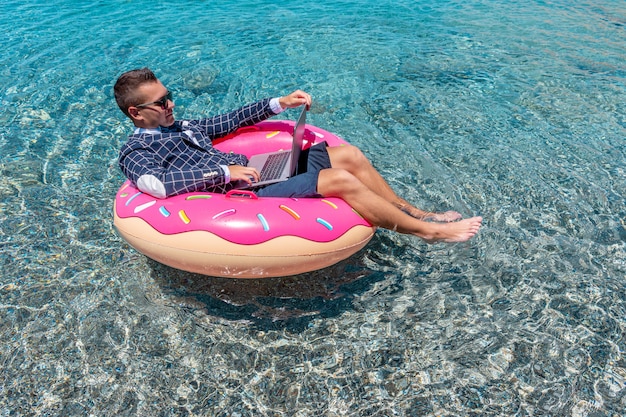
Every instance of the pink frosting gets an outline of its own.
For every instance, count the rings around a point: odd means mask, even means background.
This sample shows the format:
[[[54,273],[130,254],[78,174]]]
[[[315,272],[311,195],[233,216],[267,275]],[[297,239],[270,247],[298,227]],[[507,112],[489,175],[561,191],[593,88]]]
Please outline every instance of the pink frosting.
[[[168,235],[193,231],[207,231],[236,244],[258,244],[280,236],[295,236],[318,242],[328,242],[336,239],[356,225],[372,226],[342,200],[337,198],[311,198],[303,199],[281,198],[259,198],[251,192],[232,192],[227,195],[203,192],[190,193],[163,199],[157,199],[137,189],[127,180],[116,194],[116,213],[121,218],[137,217],[145,221],[160,233]],[[287,149],[290,145],[293,122],[285,121],[268,121],[249,128],[243,128],[235,134],[218,141],[215,146],[224,151],[231,151],[248,155],[281,149]],[[307,124],[306,147],[324,140],[331,146],[339,146],[347,142],[326,131]]]

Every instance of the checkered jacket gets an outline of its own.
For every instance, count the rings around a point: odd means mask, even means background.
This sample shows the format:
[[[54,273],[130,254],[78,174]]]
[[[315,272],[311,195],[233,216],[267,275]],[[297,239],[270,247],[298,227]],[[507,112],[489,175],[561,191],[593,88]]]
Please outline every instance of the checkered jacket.
[[[245,166],[248,161],[244,155],[225,153],[213,148],[212,141],[234,131],[240,127],[252,125],[268,118],[276,114],[270,109],[269,98],[240,108],[232,112],[206,119],[176,121],[171,127],[161,128],[161,133],[137,133],[130,135],[128,141],[121,149],[119,155],[119,165],[124,174],[141,190],[159,198],[195,191],[225,192],[230,188],[225,170],[220,167],[236,164]]]

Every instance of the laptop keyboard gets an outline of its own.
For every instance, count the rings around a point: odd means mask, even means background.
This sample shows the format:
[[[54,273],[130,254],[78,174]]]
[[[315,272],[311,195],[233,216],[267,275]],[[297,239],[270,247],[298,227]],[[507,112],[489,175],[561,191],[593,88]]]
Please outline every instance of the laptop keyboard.
[[[260,180],[262,181],[271,180],[279,177],[290,158],[290,152],[283,152],[285,153],[274,154],[270,155],[266,161],[260,173]]]

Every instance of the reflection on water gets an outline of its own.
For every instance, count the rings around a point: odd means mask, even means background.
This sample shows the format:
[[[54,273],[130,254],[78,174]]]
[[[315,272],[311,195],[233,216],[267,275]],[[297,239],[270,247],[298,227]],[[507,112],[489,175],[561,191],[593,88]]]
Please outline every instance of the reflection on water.
[[[236,280],[228,278],[211,277],[179,271],[155,262],[151,260],[152,277],[176,305],[195,310],[202,310],[206,314],[230,320],[253,323],[262,329],[272,325],[267,322],[276,322],[293,327],[303,318],[336,316],[352,305],[352,300],[364,286],[383,278],[380,274],[366,268],[358,262],[358,254],[351,258],[336,265],[315,272],[282,278],[246,279]]]
[[[172,6],[168,4],[111,3],[5,2],[0,26],[5,37],[0,77],[0,155],[0,364],[0,415],[241,416],[323,415],[492,416],[618,416],[626,409],[626,289],[625,146],[626,126],[624,52],[626,14],[616,3],[525,2],[363,2],[335,4],[275,4],[223,1]],[[114,105],[110,87],[120,71],[149,65],[176,94],[178,116],[207,116],[255,99],[303,87],[315,96],[309,122],[340,135],[363,149],[400,195],[426,209],[449,209],[486,218],[482,231],[469,243],[433,246],[383,230],[357,255],[321,271],[284,278],[233,280],[189,274],[153,262],[129,247],[112,228],[111,202],[122,180],[116,153],[131,128]]]

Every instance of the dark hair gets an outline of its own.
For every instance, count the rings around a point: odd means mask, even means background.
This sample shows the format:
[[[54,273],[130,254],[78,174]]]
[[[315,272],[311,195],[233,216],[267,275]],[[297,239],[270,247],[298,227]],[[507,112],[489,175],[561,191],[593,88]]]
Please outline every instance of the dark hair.
[[[154,73],[149,68],[144,68],[140,69],[136,69],[125,72],[119,77],[114,86],[114,94],[117,104],[121,110],[126,116],[130,117],[128,110],[129,107],[139,104],[143,98],[139,96],[138,89],[141,85],[148,83],[157,82],[158,80]]]

